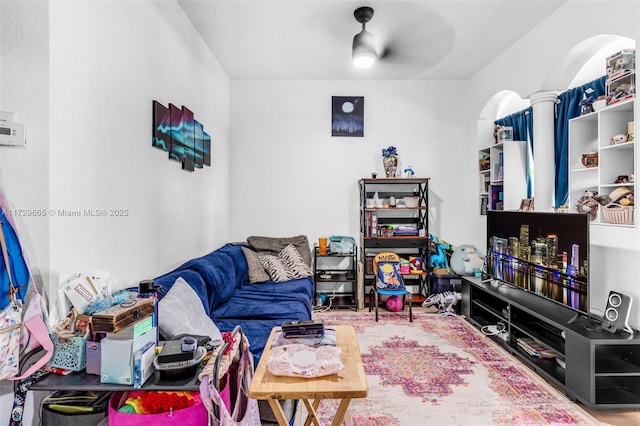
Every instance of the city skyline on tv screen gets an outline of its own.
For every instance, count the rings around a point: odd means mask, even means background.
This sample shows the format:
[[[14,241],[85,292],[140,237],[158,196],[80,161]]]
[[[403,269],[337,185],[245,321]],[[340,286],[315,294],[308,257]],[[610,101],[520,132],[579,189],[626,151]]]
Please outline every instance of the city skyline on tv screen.
[[[588,313],[589,237],[589,223],[586,215],[570,213],[489,211],[487,217],[487,274],[496,279],[534,293],[582,312]]]

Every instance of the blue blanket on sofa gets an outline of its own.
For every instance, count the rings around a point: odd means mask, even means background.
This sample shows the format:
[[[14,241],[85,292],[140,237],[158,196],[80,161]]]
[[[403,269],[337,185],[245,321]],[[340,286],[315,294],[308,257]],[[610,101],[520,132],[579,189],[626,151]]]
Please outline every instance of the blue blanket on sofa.
[[[248,283],[248,266],[240,245],[227,244],[219,249],[199,258],[190,260],[174,270],[154,279],[155,284],[163,286],[158,293],[160,298],[164,297],[178,277],[182,277],[194,290],[200,298],[207,314],[211,318],[221,331],[232,331],[236,325],[241,326],[249,341],[256,365],[266,344],[271,329],[285,321],[311,319],[311,302],[315,285],[312,277],[284,282],[276,282]]]

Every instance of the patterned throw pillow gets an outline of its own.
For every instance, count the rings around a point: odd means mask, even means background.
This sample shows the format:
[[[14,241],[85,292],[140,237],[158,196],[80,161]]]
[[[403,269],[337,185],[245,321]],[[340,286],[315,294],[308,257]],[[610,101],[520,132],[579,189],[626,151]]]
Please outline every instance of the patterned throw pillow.
[[[252,283],[269,281],[271,279],[269,274],[265,270],[262,264],[258,253],[246,247],[240,247],[246,259],[248,266],[248,270],[249,282]]]
[[[311,269],[307,264],[297,249],[292,244],[288,244],[278,255],[278,259],[283,263],[291,278],[291,279],[295,279],[307,277],[314,275]]]
[[[285,266],[280,259],[275,256],[266,254],[260,254],[259,258],[264,269],[269,275],[272,281],[277,282],[282,282],[290,280],[291,278]]]

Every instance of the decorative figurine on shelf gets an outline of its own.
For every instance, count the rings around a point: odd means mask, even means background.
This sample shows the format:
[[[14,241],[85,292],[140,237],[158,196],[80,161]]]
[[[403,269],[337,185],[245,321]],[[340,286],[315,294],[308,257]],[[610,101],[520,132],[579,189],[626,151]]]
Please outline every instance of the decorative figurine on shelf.
[[[581,106],[581,115],[582,115],[594,112],[593,106],[592,105],[594,101],[593,97],[589,96],[586,97],[580,101],[579,105]]]
[[[494,144],[498,144],[499,140],[498,139],[498,133],[502,126],[498,125],[495,125],[494,128]]]
[[[388,148],[382,149],[383,163],[384,168],[387,179],[388,178],[396,177],[397,166],[398,164],[397,152],[397,148],[393,146],[389,146]]]
[[[615,145],[627,142],[628,140],[628,135],[626,134],[620,134],[613,136],[610,140],[610,144],[613,145]]]
[[[411,164],[404,169],[404,177],[407,178],[412,178],[415,174],[414,169],[413,171]]]
[[[578,212],[587,214],[588,218],[592,221],[596,219],[599,206],[607,204],[606,200],[596,192],[585,190],[583,196],[577,201],[576,206]]]

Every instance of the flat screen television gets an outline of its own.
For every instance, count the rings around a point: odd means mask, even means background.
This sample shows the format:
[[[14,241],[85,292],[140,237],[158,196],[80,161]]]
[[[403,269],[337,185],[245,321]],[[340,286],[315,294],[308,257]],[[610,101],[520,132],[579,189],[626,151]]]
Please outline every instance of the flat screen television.
[[[485,272],[490,278],[530,292],[568,307],[589,316],[589,220],[586,214],[572,213],[510,211],[497,211],[489,210],[487,214],[487,254],[485,262]]]

